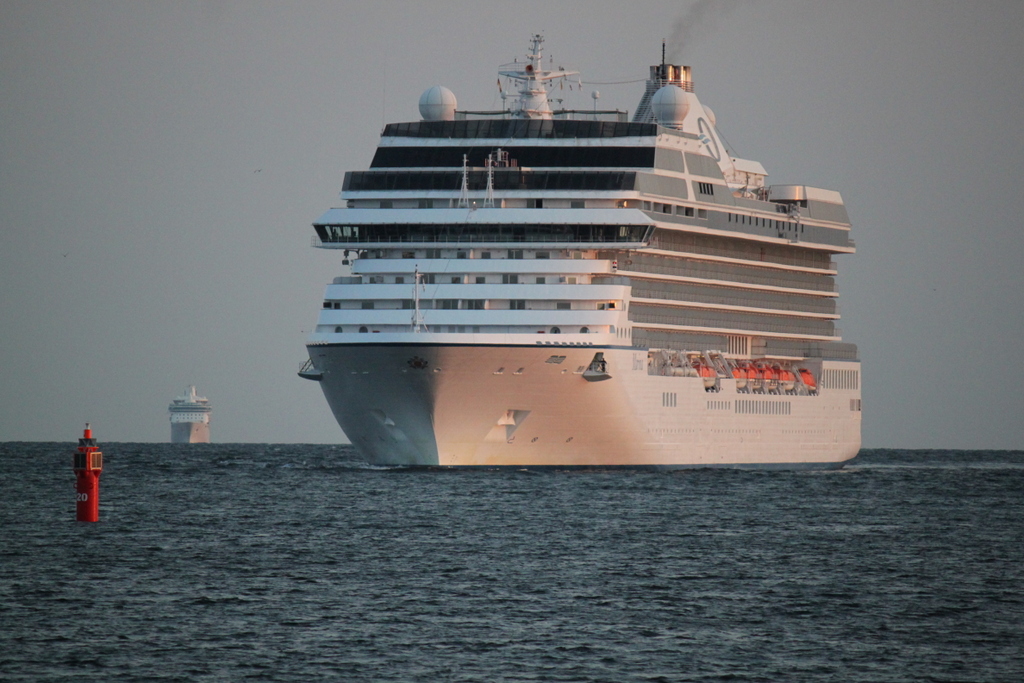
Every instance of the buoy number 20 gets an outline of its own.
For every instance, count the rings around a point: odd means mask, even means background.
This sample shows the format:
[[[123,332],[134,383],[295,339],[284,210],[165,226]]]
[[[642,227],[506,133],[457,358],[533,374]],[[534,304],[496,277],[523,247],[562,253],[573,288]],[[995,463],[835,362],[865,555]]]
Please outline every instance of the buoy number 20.
[[[89,494],[87,493],[78,493],[77,496],[77,502],[87,502],[89,498]]]

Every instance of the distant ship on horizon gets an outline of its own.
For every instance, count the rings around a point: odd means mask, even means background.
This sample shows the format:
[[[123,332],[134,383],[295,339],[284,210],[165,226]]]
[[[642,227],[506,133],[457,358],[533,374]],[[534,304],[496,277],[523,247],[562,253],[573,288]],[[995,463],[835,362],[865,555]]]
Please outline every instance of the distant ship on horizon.
[[[171,429],[171,443],[210,443],[210,433],[209,426],[212,409],[207,398],[198,396],[194,385],[189,385],[182,396],[175,398],[169,406]]]

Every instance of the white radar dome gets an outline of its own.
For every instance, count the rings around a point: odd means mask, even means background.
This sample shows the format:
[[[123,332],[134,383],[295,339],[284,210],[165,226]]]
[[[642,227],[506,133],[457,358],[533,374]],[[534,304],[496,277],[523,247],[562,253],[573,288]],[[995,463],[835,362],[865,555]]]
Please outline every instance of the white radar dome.
[[[688,112],[689,106],[686,92],[680,87],[673,85],[666,85],[659,89],[653,96],[651,100],[651,106],[654,116],[658,123],[664,126],[674,128],[680,128]]]
[[[423,119],[429,121],[447,121],[454,120],[457,103],[456,98],[452,91],[445,87],[437,85],[425,90],[419,100],[419,111]]]

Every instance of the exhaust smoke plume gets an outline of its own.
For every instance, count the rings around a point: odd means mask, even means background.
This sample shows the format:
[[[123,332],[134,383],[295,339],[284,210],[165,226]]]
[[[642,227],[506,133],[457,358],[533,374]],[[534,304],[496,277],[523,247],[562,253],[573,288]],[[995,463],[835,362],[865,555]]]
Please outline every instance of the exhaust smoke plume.
[[[681,63],[684,52],[702,37],[712,32],[716,20],[723,18],[738,7],[748,3],[737,0],[733,1],[711,0],[696,0],[673,22],[671,34],[667,37],[666,52],[666,59],[668,63]]]

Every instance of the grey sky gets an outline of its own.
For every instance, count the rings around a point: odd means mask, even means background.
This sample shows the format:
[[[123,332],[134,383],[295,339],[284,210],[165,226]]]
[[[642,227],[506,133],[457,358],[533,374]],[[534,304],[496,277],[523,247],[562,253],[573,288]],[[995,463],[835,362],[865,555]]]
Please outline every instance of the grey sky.
[[[869,447],[1024,448],[1024,295],[1021,179],[1024,41],[1024,2],[620,2],[182,2],[33,2],[0,3],[0,440],[73,440],[88,419],[102,441],[167,441],[166,405],[191,382],[212,401],[214,441],[327,442],[343,440],[318,387],[294,375],[305,356],[303,344],[339,255],[310,248],[311,222],[337,202],[343,172],[367,167],[384,121],[416,120],[418,94],[435,83],[452,88],[462,108],[497,108],[497,66],[525,52],[530,32],[542,31],[556,63],[581,70],[585,93],[565,93],[568,105],[590,107],[589,91],[601,90],[601,106],[634,110],[643,84],[590,84],[644,78],[665,37],[681,62],[692,65],[697,89],[736,154],[763,162],[773,183],[804,183],[841,191],[851,215],[859,254],[839,258],[843,336],[859,345],[864,366],[864,444]],[[676,45],[670,32],[685,25],[686,44]]]

